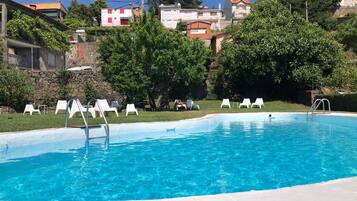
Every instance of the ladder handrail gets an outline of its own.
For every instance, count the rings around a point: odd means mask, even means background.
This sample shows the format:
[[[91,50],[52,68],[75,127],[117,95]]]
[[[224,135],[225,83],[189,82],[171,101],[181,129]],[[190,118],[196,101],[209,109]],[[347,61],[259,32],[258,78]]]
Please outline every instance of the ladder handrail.
[[[325,101],[327,104],[329,113],[331,112],[330,101],[328,99],[324,98],[320,99],[316,99],[313,103],[311,107],[309,112],[313,113],[312,114],[317,111],[317,110],[322,103],[323,114],[324,112],[325,114]]]
[[[67,104],[66,108],[65,117],[65,128],[67,128],[68,123],[69,111],[68,111],[70,103],[72,102],[72,106],[75,103],[79,109],[80,112],[86,128],[87,129],[89,128],[88,123],[88,117],[87,120],[84,116],[82,109],[79,104],[78,101],[80,100],[76,99],[70,99]],[[88,112],[88,107],[87,109],[87,114]]]
[[[106,126],[106,134],[108,137],[109,133],[109,125],[104,113],[103,109],[101,107],[100,103],[97,101],[100,99],[91,99],[87,104],[87,121],[88,119],[88,114],[90,103],[94,101],[98,103],[97,105],[99,110],[100,115],[102,116],[105,122]],[[95,108],[95,105],[94,106]]]

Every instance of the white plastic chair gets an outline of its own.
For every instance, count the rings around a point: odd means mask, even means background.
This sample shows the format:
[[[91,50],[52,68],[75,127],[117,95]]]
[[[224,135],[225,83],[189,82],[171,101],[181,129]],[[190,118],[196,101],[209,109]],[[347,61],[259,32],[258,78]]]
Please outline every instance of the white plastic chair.
[[[251,105],[252,109],[254,107],[259,107],[261,109],[264,105],[264,103],[263,98],[257,98],[253,104]]]
[[[244,98],[242,103],[240,103],[239,108],[243,107],[250,108],[251,104],[251,102],[249,98]]]
[[[136,109],[134,104],[127,104],[126,109],[126,115],[127,117],[129,113],[136,113],[134,114],[138,115],[138,113],[137,109]]]
[[[221,106],[221,108],[226,107],[231,108],[230,102],[229,99],[223,99]]]
[[[64,110],[64,112],[67,108],[67,101],[65,100],[58,100],[56,107],[55,114],[57,114],[60,110]]]
[[[28,112],[31,116],[33,113],[34,112],[36,112],[40,114],[41,116],[41,113],[39,109],[35,109],[33,105],[34,104],[26,104],[23,115]]]
[[[69,112],[69,118],[71,118],[78,112],[80,112],[80,107],[83,113],[87,112],[87,108],[82,106],[82,105],[78,99],[72,102],[72,105]],[[93,107],[89,107],[91,108],[88,108],[88,112],[92,115],[93,118],[97,118],[96,117],[95,109]],[[78,102],[78,106],[77,104]]]
[[[117,108],[115,107],[110,107],[106,99],[97,99],[96,103],[95,104],[95,111],[99,112],[100,116],[101,117],[102,117],[102,113],[101,115],[99,107],[100,105],[100,109],[101,108],[103,112],[115,112],[117,117],[119,116],[118,113]]]

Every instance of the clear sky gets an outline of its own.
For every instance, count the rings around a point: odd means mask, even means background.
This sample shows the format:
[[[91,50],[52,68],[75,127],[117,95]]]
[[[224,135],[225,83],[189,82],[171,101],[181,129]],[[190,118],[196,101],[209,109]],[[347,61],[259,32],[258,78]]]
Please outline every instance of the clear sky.
[[[107,0],[108,4],[112,7],[119,7],[123,5],[128,4],[132,1],[130,0]],[[226,0],[203,0],[204,5],[208,6],[209,7],[213,7],[217,8],[219,3],[221,3],[223,9],[225,1]],[[30,3],[47,2],[54,2],[57,0],[14,0],[20,3]],[[80,3],[85,3],[87,4],[93,1],[94,0],[76,0]],[[61,1],[66,7],[70,4],[70,0],[63,0]],[[133,2],[138,4],[141,1],[139,0],[132,0]],[[146,1],[148,0],[144,0]]]

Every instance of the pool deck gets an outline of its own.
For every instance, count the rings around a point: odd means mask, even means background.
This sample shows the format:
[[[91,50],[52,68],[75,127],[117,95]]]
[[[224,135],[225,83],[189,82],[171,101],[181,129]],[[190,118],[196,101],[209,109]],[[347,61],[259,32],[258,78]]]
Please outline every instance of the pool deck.
[[[353,178],[341,179],[321,183],[308,185],[304,185],[284,188],[273,190],[251,191],[248,192],[234,193],[213,195],[188,197],[168,199],[162,199],[159,201],[357,201],[357,177],[351,177]]]

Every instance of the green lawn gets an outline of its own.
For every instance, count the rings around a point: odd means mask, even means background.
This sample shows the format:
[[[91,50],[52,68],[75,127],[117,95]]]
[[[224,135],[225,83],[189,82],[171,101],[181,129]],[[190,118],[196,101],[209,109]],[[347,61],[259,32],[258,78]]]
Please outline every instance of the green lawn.
[[[264,109],[253,108],[255,109],[238,109],[237,104],[231,102],[232,108],[230,109],[226,108],[220,109],[221,101],[209,100],[211,101],[197,101],[201,108],[200,110],[190,111],[178,111],[157,112],[139,111],[139,116],[129,115],[127,118],[123,112],[119,114],[119,117],[114,116],[112,112],[108,118],[109,123],[113,124],[118,123],[140,122],[163,121],[168,121],[200,117],[208,114],[219,113],[260,112],[285,112],[308,111],[307,107],[303,105],[284,102],[280,101],[266,102]],[[5,132],[29,130],[49,128],[59,128],[64,126],[65,115],[61,114],[55,115],[52,110],[49,114],[43,115],[33,115],[11,114],[4,113],[0,114],[0,132]],[[78,116],[69,120],[69,126],[76,126],[83,125],[82,119]],[[99,118],[94,119],[90,118],[89,124],[100,124],[104,122],[103,119]]]

